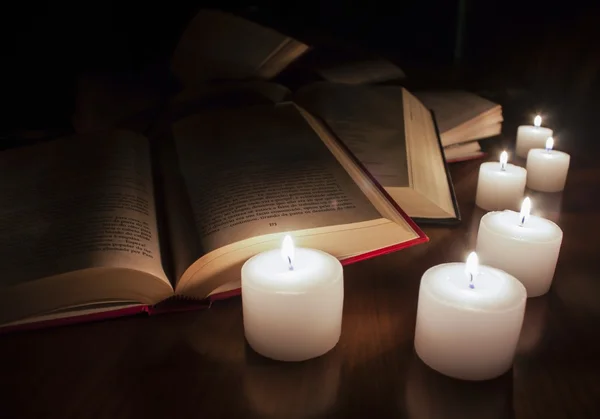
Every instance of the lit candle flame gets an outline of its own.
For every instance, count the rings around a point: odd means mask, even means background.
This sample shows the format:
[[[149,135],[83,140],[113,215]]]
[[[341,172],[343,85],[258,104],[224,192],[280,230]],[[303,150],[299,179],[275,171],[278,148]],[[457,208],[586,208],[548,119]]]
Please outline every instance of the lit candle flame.
[[[281,249],[281,253],[282,257],[289,265],[289,269],[293,271],[293,261],[295,253],[295,247],[291,235],[286,235],[283,240]]]
[[[545,145],[546,151],[550,151],[553,149],[554,143],[553,137],[548,137]]]
[[[501,170],[505,170],[508,159],[508,153],[505,151],[503,151],[500,155],[500,160]]]
[[[536,115],[536,117],[534,119],[534,126],[539,127],[541,126],[542,121],[542,117],[540,115]]]
[[[523,226],[527,219],[530,215],[531,207],[531,201],[529,197],[526,197],[523,202],[521,207],[520,214],[520,225]]]
[[[468,256],[466,262],[466,266],[465,270],[467,274],[470,278],[470,282],[469,286],[472,290],[474,288],[473,279],[478,275],[479,265],[478,257],[476,252],[471,252]]]

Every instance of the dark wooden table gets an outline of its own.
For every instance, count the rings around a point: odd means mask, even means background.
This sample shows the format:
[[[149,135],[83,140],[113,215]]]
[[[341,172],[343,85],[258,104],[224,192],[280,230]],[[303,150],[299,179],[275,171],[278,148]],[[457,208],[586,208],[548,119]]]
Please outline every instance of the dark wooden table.
[[[517,418],[600,418],[600,181],[600,169],[594,163],[594,155],[583,152],[573,158],[567,186],[564,194],[534,195],[534,212],[556,221],[564,231],[564,241],[551,293],[528,301],[524,326],[513,370],[493,382],[470,383],[449,379],[429,370],[414,354],[413,341],[418,288],[421,275],[429,266],[450,261],[462,261],[473,247],[481,212],[473,207],[478,161],[455,164],[451,169],[463,217],[462,225],[452,228],[426,227],[431,243],[347,267],[343,330],[339,345],[325,357],[298,364],[275,363],[257,356],[244,342],[240,299],[220,302],[207,311],[125,319],[0,337],[0,417],[105,418],[151,417],[180,418],[349,418]]]

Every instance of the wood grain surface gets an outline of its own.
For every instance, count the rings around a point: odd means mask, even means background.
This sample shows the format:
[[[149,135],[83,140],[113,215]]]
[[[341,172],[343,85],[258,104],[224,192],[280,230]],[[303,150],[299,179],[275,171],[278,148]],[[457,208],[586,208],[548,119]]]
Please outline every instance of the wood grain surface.
[[[491,382],[469,383],[446,378],[427,368],[414,354],[413,343],[418,288],[421,275],[427,268],[440,263],[463,260],[474,245],[481,212],[473,206],[479,160],[452,165],[451,169],[464,221],[457,227],[425,227],[432,242],[345,268],[345,301],[342,337],[336,348],[321,358],[297,364],[276,363],[256,355],[244,341],[240,298],[216,303],[211,310],[126,319],[0,336],[0,418],[141,418],[145,417],[186,418],[389,418],[532,418],[600,418],[600,172],[593,154],[583,152],[573,156],[565,193],[548,195],[533,194],[534,212],[558,222],[565,234],[554,283],[549,294],[528,301],[525,322],[513,370]]]

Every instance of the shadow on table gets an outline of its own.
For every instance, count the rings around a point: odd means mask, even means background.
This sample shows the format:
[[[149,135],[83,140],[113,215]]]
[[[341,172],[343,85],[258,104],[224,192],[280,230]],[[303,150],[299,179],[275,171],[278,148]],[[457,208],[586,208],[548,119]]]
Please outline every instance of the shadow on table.
[[[563,192],[551,193],[545,193],[531,190],[527,188],[525,191],[525,196],[529,196],[532,201],[532,214],[538,216],[545,218],[559,224],[560,220],[563,198]]]
[[[543,341],[545,334],[548,317],[549,305],[548,295],[527,299],[525,315],[521,332],[516,351],[517,355],[528,355],[534,352],[542,346]]]

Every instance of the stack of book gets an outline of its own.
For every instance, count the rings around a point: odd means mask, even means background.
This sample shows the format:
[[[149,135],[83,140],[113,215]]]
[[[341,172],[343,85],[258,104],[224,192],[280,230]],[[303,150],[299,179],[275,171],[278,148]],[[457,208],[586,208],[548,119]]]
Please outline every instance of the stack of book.
[[[298,245],[322,249],[347,264],[428,241],[420,223],[457,223],[460,217],[442,145],[481,137],[483,122],[462,124],[459,130],[437,123],[429,107],[402,86],[318,80],[293,91],[270,81],[309,49],[307,45],[244,19],[218,11],[204,9],[188,27],[172,57],[172,71],[181,88],[167,98],[154,95],[132,98],[122,91],[115,95],[89,81],[81,83],[74,121],[75,135],[0,153],[2,197],[0,224],[1,266],[5,279],[0,286],[0,331],[56,325],[119,316],[205,306],[213,300],[238,294],[240,267],[251,256],[279,245],[284,234],[292,233]],[[373,69],[373,65],[361,64],[358,68]]]
[[[478,140],[499,135],[501,131],[503,118],[501,105],[497,104],[470,92],[462,91],[424,91],[416,94],[423,104],[434,111],[441,136],[441,140],[447,161],[452,162],[466,160],[481,157],[483,153]]]

